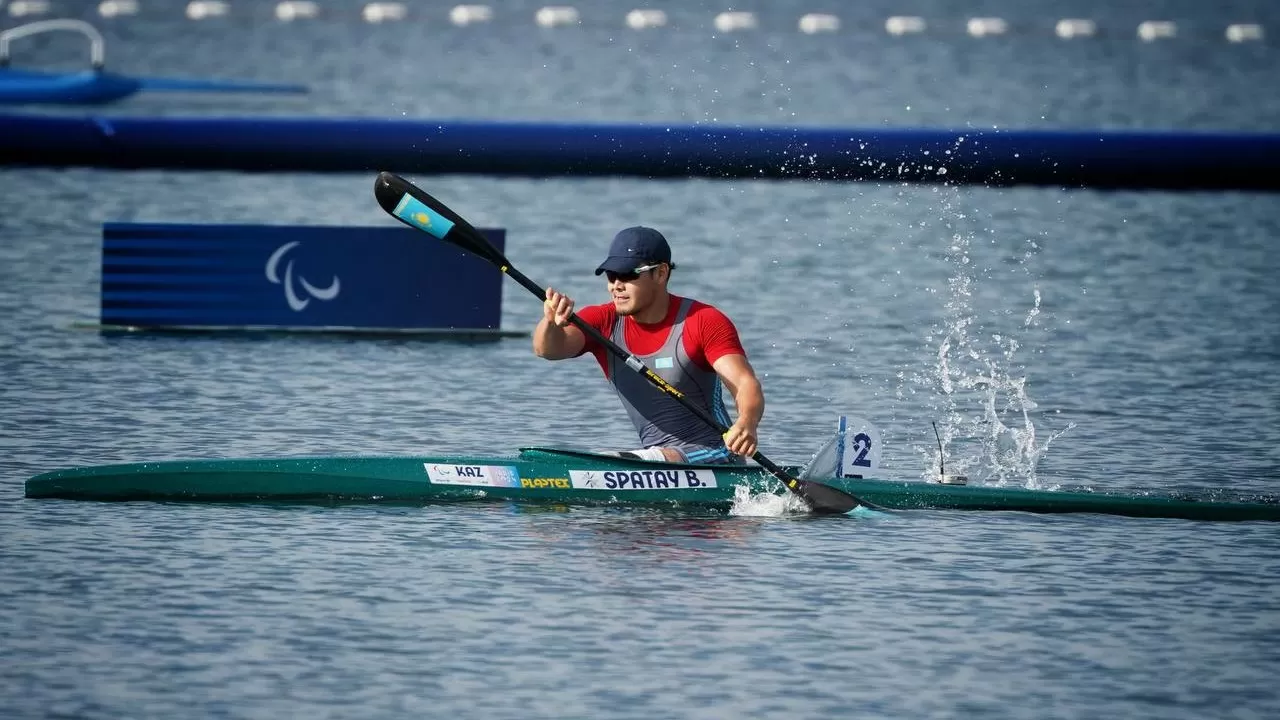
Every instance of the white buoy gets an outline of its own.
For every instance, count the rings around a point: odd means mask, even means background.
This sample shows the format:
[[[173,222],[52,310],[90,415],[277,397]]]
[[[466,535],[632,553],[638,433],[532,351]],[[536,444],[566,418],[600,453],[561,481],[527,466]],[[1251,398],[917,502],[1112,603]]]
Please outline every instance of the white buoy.
[[[310,0],[291,0],[284,2],[280,2],[276,7],[275,14],[278,20],[288,22],[297,19],[309,19],[317,17],[319,12],[319,6]]]
[[[493,19],[493,11],[489,6],[485,5],[459,5],[454,7],[450,13],[450,22],[457,26],[466,26],[479,23],[487,22]]]
[[[1003,18],[989,17],[979,17],[977,18],[971,18],[967,21],[966,28],[969,35],[975,37],[981,37],[999,35],[1005,34],[1008,28],[1007,22]]]
[[[1138,27],[1137,34],[1140,39],[1146,42],[1176,37],[1177,29],[1175,22],[1165,21],[1144,21]]]
[[[922,33],[926,28],[926,24],[923,18],[915,16],[893,16],[886,19],[885,28],[888,33],[892,35],[899,36],[909,34]]]
[[[1060,19],[1055,27],[1055,33],[1059,38],[1066,39],[1070,39],[1078,37],[1090,37],[1096,35],[1096,24],[1093,20],[1085,19]]]
[[[10,15],[14,17],[20,17],[42,15],[47,13],[50,9],[50,3],[46,0],[17,0],[10,4],[8,10]]]
[[[136,0],[105,0],[98,5],[99,15],[104,18],[110,18],[135,15],[139,12],[139,6]]]
[[[724,33],[754,29],[758,26],[755,13],[739,11],[729,11],[718,14],[714,20],[714,26],[718,32]]]
[[[815,13],[810,13],[801,17],[798,24],[799,30],[806,34],[814,34],[822,32],[837,32],[840,28],[840,19],[836,16],[831,14]]]
[[[535,16],[536,23],[541,27],[548,28],[581,24],[578,10],[574,7],[568,6],[547,6],[538,10]]]
[[[627,14],[625,21],[628,27],[634,29],[643,29],[661,27],[666,26],[668,21],[666,13],[662,10],[644,9],[634,9]]]
[[[396,2],[379,2],[366,4],[362,11],[362,17],[365,22],[373,24],[403,20],[407,15],[407,9],[404,4]]]
[[[1233,43],[1237,43],[1249,41],[1260,41],[1264,39],[1264,31],[1263,26],[1256,24],[1231,24],[1226,29],[1225,36],[1228,41]]]
[[[200,20],[208,18],[222,17],[226,15],[229,9],[228,4],[219,0],[196,0],[187,4],[186,11],[186,17],[192,20]]]

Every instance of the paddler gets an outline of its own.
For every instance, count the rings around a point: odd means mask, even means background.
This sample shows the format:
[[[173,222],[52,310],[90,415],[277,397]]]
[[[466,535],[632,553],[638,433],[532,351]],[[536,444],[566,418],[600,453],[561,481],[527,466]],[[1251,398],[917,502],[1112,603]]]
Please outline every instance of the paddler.
[[[605,276],[612,301],[580,309],[578,317],[635,356],[687,397],[730,428],[723,437],[666,393],[659,390],[638,373],[630,372],[614,355],[569,322],[576,306],[569,296],[547,287],[543,316],[533,332],[533,351],[540,357],[551,360],[574,358],[592,352],[618,395],[640,437],[642,449],[619,452],[620,456],[659,461],[739,464],[756,452],[758,427],[764,411],[764,393],[740,341],[736,327],[724,313],[709,304],[668,293],[668,283],[675,267],[667,239],[654,228],[639,226],[622,229],[614,237],[606,259],[594,271]],[[732,424],[722,397],[724,387],[733,395],[738,417]]]

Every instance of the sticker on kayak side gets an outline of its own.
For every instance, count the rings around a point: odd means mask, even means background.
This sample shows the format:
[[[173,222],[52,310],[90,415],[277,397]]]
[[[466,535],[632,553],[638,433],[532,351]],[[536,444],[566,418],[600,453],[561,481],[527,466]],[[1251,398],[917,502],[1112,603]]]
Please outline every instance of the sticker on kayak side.
[[[519,487],[521,483],[517,468],[512,466],[466,465],[441,463],[422,463],[430,481],[435,484],[460,485],[488,487]]]
[[[576,489],[615,490],[645,490],[717,488],[715,473],[709,470],[674,469],[672,470],[628,470],[606,471],[595,470],[589,471],[573,470],[569,471],[572,487]]]
[[[519,482],[520,487],[528,489],[570,489],[571,485],[569,479],[565,478],[521,478]]]

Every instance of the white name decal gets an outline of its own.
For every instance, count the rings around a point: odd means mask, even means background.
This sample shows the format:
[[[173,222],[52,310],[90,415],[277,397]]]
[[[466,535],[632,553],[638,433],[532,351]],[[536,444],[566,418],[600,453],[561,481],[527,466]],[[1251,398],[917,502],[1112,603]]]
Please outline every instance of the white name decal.
[[[430,481],[435,484],[460,485],[490,487],[520,487],[519,471],[513,466],[466,465],[442,463],[422,463]]]
[[[658,469],[646,470],[591,471],[571,470],[569,473],[572,487],[576,489],[609,490],[637,490],[690,489],[713,488],[717,487],[715,473],[709,470],[677,469],[666,470]]]

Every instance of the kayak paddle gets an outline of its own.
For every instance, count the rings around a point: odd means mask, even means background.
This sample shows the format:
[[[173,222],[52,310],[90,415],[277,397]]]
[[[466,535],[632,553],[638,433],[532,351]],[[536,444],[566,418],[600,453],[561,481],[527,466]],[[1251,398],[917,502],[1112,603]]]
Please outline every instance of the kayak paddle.
[[[381,172],[375,181],[374,194],[381,207],[388,213],[402,222],[481,257],[493,264],[541,300],[546,300],[546,291],[523,274],[474,227],[435,198],[393,173]],[[815,513],[845,514],[864,503],[855,496],[831,486],[794,477],[768,459],[758,450],[752,457],[756,462],[809,504]],[[569,321],[588,336],[611,352],[663,392],[677,400],[700,419],[723,434],[728,431],[726,427],[634,356],[600,333],[574,313]]]

